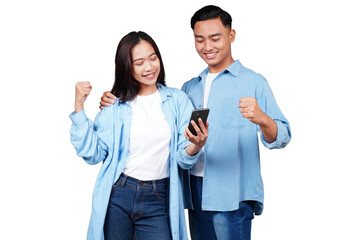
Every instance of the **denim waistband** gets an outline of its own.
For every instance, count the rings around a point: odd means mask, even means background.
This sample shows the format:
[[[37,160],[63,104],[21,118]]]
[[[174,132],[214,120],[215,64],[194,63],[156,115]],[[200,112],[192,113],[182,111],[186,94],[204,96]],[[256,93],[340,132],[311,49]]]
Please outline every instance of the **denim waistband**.
[[[122,186],[126,183],[131,183],[135,185],[145,186],[148,185],[165,185],[168,183],[169,179],[169,178],[158,179],[156,180],[151,180],[145,181],[134,178],[127,175],[123,173],[122,172],[118,180],[119,184],[120,182],[120,187],[122,184]]]

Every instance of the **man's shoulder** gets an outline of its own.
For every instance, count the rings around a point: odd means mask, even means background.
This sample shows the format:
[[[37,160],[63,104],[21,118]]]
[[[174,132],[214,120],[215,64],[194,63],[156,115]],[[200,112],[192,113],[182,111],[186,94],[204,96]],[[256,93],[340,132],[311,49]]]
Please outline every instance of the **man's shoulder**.
[[[200,80],[205,76],[206,76],[207,72],[209,71],[208,67],[206,68],[197,76],[192,78],[184,83],[181,89],[181,90],[186,92],[187,89],[196,83]]]
[[[262,84],[267,83],[267,81],[263,75],[251,69],[244,66],[243,66],[240,71],[238,76],[239,78],[248,80],[252,82],[253,83],[258,84]]]
[[[195,76],[197,77],[194,77],[184,83],[183,86],[191,85],[192,84],[198,80],[200,76]]]
[[[240,74],[246,75],[252,77],[257,78],[261,78],[262,76],[261,74],[247,67],[243,66],[240,71]]]
[[[199,80],[200,76],[196,76],[198,77],[195,77],[191,79],[184,83],[181,89],[183,91],[187,93],[191,87],[192,86]]]

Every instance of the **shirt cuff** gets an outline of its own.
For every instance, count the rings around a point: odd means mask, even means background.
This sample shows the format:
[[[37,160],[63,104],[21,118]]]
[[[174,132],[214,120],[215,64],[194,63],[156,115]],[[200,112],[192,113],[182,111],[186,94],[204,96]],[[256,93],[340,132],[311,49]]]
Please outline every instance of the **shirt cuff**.
[[[274,120],[277,125],[277,135],[276,140],[271,143],[268,142],[264,137],[261,131],[261,140],[265,147],[269,148],[270,149],[276,149],[285,147],[289,141],[287,140],[288,138],[288,131],[287,129],[281,121],[275,120]]]
[[[179,152],[180,161],[182,164],[186,169],[190,169],[197,161],[201,153],[201,149],[200,148],[199,152],[192,156],[190,155],[186,152],[186,148],[187,146],[184,147],[180,149]]]
[[[87,117],[84,110],[79,111],[81,112],[76,113],[76,111],[73,111],[69,116],[73,123],[73,124],[78,125],[80,125],[84,123],[85,122],[87,122]]]

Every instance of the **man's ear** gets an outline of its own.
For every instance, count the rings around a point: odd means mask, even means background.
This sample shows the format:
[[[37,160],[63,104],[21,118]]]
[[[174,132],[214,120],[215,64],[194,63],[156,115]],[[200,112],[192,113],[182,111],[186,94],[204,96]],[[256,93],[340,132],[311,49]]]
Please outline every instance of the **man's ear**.
[[[236,33],[237,32],[233,29],[231,29],[229,33],[229,39],[231,43],[233,43],[235,39]]]

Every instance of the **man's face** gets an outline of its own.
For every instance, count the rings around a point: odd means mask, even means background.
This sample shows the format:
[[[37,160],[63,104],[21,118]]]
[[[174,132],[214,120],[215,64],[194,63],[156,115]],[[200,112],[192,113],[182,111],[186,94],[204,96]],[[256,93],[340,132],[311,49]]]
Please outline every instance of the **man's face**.
[[[232,59],[231,52],[231,44],[234,40],[235,36],[235,31],[230,29],[230,27],[225,27],[221,22],[220,18],[196,22],[194,27],[195,47],[197,51],[200,56],[209,66],[210,72],[215,73],[222,71],[232,64],[234,60]]]

